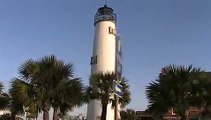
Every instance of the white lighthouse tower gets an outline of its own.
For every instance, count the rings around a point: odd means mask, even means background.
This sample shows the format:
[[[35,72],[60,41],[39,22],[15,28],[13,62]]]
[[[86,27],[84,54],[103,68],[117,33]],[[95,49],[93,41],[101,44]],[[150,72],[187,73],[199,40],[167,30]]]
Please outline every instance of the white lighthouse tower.
[[[99,8],[94,18],[94,25],[95,27],[94,36],[93,53],[91,59],[91,74],[111,72],[115,72],[116,74],[120,76],[122,71],[121,54],[120,41],[118,36],[117,38],[117,32],[116,28],[117,18],[116,14],[113,11],[113,9],[104,5],[103,7]],[[101,104],[99,100],[93,100],[89,102],[88,107],[87,116],[87,120],[100,120],[101,114],[101,108],[102,110]],[[115,112],[114,108],[110,102],[107,107],[107,120],[115,120],[114,116]]]

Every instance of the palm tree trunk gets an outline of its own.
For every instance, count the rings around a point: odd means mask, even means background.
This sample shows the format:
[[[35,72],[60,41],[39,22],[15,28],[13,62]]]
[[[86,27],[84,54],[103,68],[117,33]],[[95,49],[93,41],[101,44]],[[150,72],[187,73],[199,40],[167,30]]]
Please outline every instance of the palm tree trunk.
[[[107,103],[103,103],[102,106],[102,107],[101,120],[106,120],[107,112]]]
[[[178,113],[181,119],[179,120],[189,120],[188,113],[189,111],[187,109],[186,111],[182,111],[181,113],[181,111]]]
[[[184,115],[181,115],[181,120],[189,120],[188,116]]]
[[[56,108],[54,108],[53,119],[54,120],[58,120],[58,109]]]
[[[16,114],[17,113],[13,112],[12,111],[10,120],[15,120]]]
[[[177,114],[177,120],[180,120],[180,118]]]
[[[189,120],[189,110],[186,110],[186,114],[185,117],[186,115],[186,120]]]
[[[48,111],[44,111],[43,116],[43,120],[49,120],[49,112]]]
[[[43,115],[43,120],[49,120],[49,114],[50,106],[48,100],[46,101],[44,101],[42,105]]]

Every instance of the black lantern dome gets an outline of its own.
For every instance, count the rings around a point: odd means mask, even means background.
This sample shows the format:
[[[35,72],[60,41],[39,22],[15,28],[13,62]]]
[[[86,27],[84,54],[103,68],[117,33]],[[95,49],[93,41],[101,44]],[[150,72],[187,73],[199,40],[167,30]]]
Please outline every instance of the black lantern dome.
[[[95,26],[97,22],[104,21],[110,21],[115,23],[118,21],[116,19],[117,17],[115,13],[112,12],[115,10],[111,9],[113,8],[107,7],[107,5],[104,5],[104,7],[99,8],[97,12],[94,17],[94,24]]]

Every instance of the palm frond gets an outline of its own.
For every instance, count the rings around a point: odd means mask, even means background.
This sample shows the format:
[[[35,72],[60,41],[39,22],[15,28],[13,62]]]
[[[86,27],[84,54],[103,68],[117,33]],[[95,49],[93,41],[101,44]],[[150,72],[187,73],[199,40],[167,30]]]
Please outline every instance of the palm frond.
[[[202,81],[202,78],[201,73],[205,72],[199,68],[195,68],[191,65],[186,67],[182,65],[178,66],[174,65],[170,65],[163,68],[161,73],[156,80],[151,82],[146,88],[146,94],[148,101],[149,99],[149,104],[148,108],[156,113],[160,113],[158,112],[165,113],[170,107],[174,108],[176,113],[179,115],[185,115],[185,113],[189,108],[191,106],[195,106],[197,102],[201,104],[202,103],[201,98],[197,97],[197,95],[201,96],[204,92],[201,88],[205,88],[201,85]]]

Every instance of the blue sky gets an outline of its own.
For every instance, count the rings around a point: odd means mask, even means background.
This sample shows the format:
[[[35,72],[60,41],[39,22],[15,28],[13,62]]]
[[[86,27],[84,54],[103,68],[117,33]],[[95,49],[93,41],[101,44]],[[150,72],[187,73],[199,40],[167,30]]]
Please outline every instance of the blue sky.
[[[117,28],[122,40],[123,54],[123,69],[124,75],[129,81],[132,94],[132,102],[126,107],[138,110],[144,110],[147,105],[147,101],[145,97],[145,88],[152,80],[156,79],[162,67],[169,64],[184,65],[188,65],[192,64],[196,67],[200,67],[205,70],[211,71],[211,21],[211,0],[112,0],[108,0],[108,6],[112,7],[118,16],[118,23]],[[92,52],[93,34],[94,27],[93,22],[93,17],[99,7],[104,5],[104,0],[0,0],[0,79],[4,84],[7,90],[11,79],[18,76],[18,67],[26,60],[31,58],[36,59],[40,58],[46,55],[54,54],[60,59],[74,64],[75,74],[83,79],[84,84],[88,85],[88,77],[90,74],[90,57]],[[86,107],[83,107],[76,112],[86,113]]]

